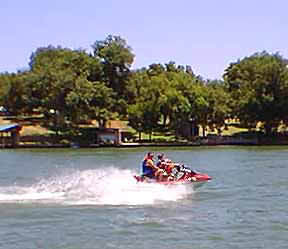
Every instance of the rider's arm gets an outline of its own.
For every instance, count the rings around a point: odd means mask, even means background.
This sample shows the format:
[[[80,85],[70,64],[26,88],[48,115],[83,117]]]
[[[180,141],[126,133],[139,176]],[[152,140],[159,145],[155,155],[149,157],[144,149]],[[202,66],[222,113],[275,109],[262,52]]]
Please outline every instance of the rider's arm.
[[[147,160],[147,166],[155,170],[156,170],[160,169],[155,165],[154,164],[152,160]]]

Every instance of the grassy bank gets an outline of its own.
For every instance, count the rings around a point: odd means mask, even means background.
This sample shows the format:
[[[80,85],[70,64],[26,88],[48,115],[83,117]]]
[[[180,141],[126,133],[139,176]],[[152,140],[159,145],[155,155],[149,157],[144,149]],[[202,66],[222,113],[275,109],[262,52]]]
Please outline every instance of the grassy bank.
[[[238,123],[232,122],[228,123],[220,136],[213,130],[207,130],[205,137],[201,136],[193,138],[192,141],[189,139],[184,139],[178,138],[167,132],[168,133],[155,132],[151,135],[143,133],[141,135],[141,142],[137,132],[127,125],[127,122],[117,121],[112,121],[108,123],[108,128],[120,128],[124,129],[130,133],[130,139],[126,140],[127,144],[147,145],[152,143],[160,145],[178,144],[197,145],[205,144],[209,145],[226,144],[288,144],[287,137],[279,134],[270,137],[266,137],[258,130],[260,129],[251,132],[244,128],[240,127]],[[74,146],[89,147],[98,146],[93,139],[95,135],[92,130],[84,126],[81,131],[81,136],[76,136],[64,134],[59,134],[57,135],[43,126],[43,119],[36,117],[0,117],[0,125],[12,123],[19,123],[22,127],[20,134],[21,138],[20,141],[20,145],[25,146],[60,146],[67,147]],[[200,134],[204,133],[200,128]],[[106,145],[113,145],[111,144],[103,144]]]

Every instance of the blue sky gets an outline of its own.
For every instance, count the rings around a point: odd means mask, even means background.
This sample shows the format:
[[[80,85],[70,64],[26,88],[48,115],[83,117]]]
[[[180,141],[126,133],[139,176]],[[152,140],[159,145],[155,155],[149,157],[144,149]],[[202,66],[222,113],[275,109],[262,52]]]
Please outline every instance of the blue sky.
[[[166,63],[173,60],[178,65],[191,65],[195,73],[207,79],[220,79],[225,69],[230,63],[242,58],[264,50],[270,53],[279,52],[283,57],[288,58],[288,0],[243,0],[239,1],[233,0],[180,0],[174,1],[166,0],[102,0],[51,0],[47,1],[35,0],[10,0],[1,2],[1,7],[0,23],[1,27],[0,50],[0,72],[15,72],[28,66],[30,56],[37,48],[50,45],[66,47],[73,49],[83,48],[90,52],[92,44],[97,40],[104,40],[109,34],[119,35],[126,40],[136,57],[132,68],[146,67],[153,63]]]

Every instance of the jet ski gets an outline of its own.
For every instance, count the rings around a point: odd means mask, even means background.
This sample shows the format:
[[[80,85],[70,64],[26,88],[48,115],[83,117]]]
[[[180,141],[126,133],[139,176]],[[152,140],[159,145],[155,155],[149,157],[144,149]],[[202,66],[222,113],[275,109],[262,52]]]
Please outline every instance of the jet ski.
[[[207,174],[198,172],[187,167],[183,165],[177,165],[177,166],[173,168],[172,172],[161,180],[140,175],[135,175],[134,178],[135,178],[137,182],[148,183],[157,183],[166,185],[185,184],[193,184],[194,188],[198,188],[199,187],[205,183],[210,181],[212,178],[208,175]]]

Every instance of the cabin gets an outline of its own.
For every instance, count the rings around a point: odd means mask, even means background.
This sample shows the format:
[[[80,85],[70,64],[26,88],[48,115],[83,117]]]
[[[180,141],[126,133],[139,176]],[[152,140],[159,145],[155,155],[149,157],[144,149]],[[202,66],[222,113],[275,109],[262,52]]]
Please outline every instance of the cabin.
[[[96,131],[97,137],[97,141],[98,143],[104,145],[102,144],[111,145],[119,145],[121,142],[121,133],[119,129],[113,128],[106,128],[104,129],[97,129],[97,133]]]
[[[109,120],[106,125],[106,128],[102,129],[97,129],[97,142],[101,144],[103,142],[107,144],[122,145],[120,144],[124,143],[132,137],[131,132],[129,128],[125,122],[118,120]]]
[[[14,148],[18,146],[20,141],[20,132],[22,128],[19,124],[3,124],[1,125],[0,126],[0,144],[1,148],[10,147]]]

